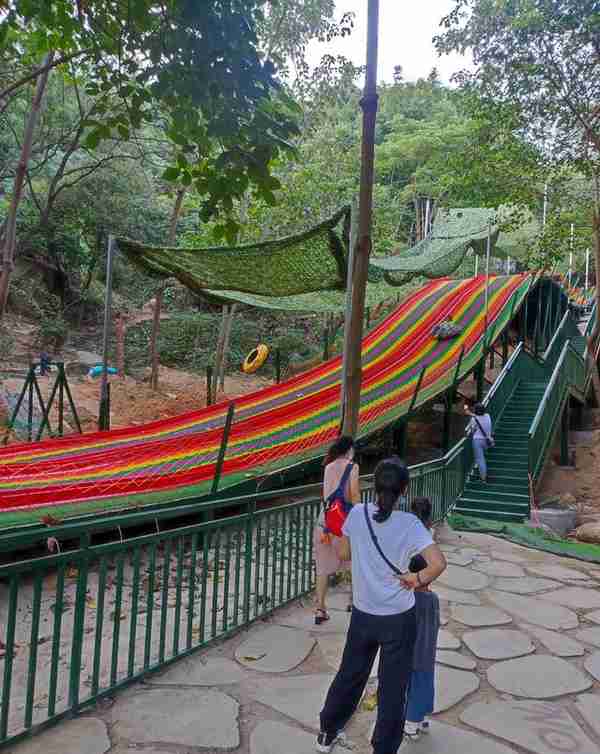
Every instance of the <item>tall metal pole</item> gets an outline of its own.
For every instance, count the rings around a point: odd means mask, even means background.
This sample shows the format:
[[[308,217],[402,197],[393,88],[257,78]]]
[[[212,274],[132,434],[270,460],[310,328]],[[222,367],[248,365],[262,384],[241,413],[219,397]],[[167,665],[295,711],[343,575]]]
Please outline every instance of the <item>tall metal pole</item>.
[[[103,366],[101,380],[101,387],[99,413],[99,420],[102,424],[98,429],[107,429],[108,417],[108,360],[109,340],[111,325],[112,280],[114,241],[114,237],[109,234],[108,241],[106,270],[105,285],[105,301],[104,320],[103,343]]]
[[[588,247],[586,250],[585,278],[585,289],[587,292],[589,285],[589,268],[590,250]]]
[[[571,223],[570,230],[570,246],[569,263],[568,278],[569,286],[571,286],[572,278],[573,257],[574,239],[574,225],[575,224]]]
[[[344,340],[342,364],[340,406],[342,424],[345,416],[346,392],[346,379],[350,332],[351,319],[352,313],[352,290],[356,239],[357,233],[357,206],[356,201],[353,201],[351,211],[351,218],[346,289],[346,295],[344,325]]]
[[[361,355],[366,286],[372,242],[371,238],[374,168],[375,130],[378,101],[377,86],[378,33],[379,21],[379,0],[368,0],[367,55],[364,92],[360,103],[363,113],[358,235],[356,245],[352,297],[352,312],[346,373],[343,377],[346,381],[346,409],[344,419],[344,433],[355,436],[358,430],[362,374]]]
[[[543,227],[545,227],[547,218],[548,200],[548,186],[547,181],[544,185],[543,211],[543,216],[542,221]]]
[[[477,276],[478,274],[478,262],[479,258],[477,254],[475,252],[475,266],[474,275]]]
[[[488,315],[488,303],[489,295],[488,297],[489,277],[490,256],[491,250],[491,222],[488,225],[488,231],[486,247],[486,260],[485,283],[485,304],[484,327],[484,348],[487,341]]]

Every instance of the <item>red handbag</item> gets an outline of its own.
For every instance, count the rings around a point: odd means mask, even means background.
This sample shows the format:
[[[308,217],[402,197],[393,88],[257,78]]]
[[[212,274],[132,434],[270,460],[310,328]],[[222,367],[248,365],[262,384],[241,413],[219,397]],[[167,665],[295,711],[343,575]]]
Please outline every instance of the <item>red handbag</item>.
[[[338,486],[334,492],[329,496],[325,502],[325,509],[324,513],[325,525],[324,533],[339,537],[343,536],[342,528],[353,505],[345,499],[345,487],[354,464],[349,463],[343,473]]]

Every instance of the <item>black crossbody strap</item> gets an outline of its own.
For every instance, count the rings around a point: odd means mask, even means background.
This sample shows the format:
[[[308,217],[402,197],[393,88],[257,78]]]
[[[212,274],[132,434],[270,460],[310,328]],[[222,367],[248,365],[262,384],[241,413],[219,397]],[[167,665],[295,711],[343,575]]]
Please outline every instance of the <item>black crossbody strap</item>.
[[[373,530],[373,529],[368,512],[368,506],[365,502],[364,506],[364,510],[365,518],[367,525],[372,541],[381,557],[394,573],[398,575],[402,575],[402,573],[386,556],[379,545],[378,540]]]
[[[484,435],[484,438],[489,441],[491,439],[490,438],[484,430],[481,425],[479,421],[475,415],[473,417],[483,435]]]

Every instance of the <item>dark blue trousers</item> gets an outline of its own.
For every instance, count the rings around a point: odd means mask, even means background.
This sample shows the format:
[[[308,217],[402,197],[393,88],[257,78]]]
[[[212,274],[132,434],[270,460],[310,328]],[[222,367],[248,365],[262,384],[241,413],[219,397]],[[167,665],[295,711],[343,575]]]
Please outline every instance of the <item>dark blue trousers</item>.
[[[368,614],[353,608],[348,634],[340,668],[329,690],[321,714],[321,730],[333,734],[342,730],[353,715],[365,690],[378,649],[380,653],[378,692],[377,720],[371,743],[375,754],[396,754],[402,741],[405,720],[407,691],[411,675],[416,633],[416,612],[414,608],[401,614],[382,616]]]

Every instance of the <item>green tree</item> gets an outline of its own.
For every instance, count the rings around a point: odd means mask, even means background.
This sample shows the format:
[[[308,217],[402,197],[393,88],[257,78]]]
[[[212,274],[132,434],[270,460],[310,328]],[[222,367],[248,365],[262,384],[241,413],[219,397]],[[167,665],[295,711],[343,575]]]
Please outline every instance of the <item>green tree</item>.
[[[501,103],[516,108],[523,120],[522,135],[537,147],[542,146],[552,160],[584,175],[591,181],[594,195],[590,217],[595,231],[596,270],[600,270],[600,48],[598,3],[594,0],[457,0],[454,11],[443,21],[446,31],[436,39],[439,52],[471,51],[475,65],[474,69],[462,72],[458,77],[463,89],[477,94],[484,102]],[[597,286],[597,301],[600,305],[600,287]]]
[[[85,121],[86,146],[92,150],[116,134],[127,139],[133,130],[152,120],[159,104],[168,111],[169,119],[168,137],[177,145],[177,161],[168,172],[169,179],[179,179],[193,186],[204,199],[203,213],[206,218],[220,211],[230,211],[234,197],[243,195],[249,186],[270,201],[278,185],[270,171],[270,163],[281,150],[291,150],[289,138],[297,132],[295,108],[276,77],[273,63],[262,58],[255,26],[265,4],[259,0],[214,0],[202,4],[176,0],[164,5],[145,0],[124,5],[95,0],[77,3],[65,0],[49,4],[18,0],[11,0],[0,23],[0,58],[3,81],[9,80],[2,93],[10,100],[33,80],[36,88],[26,126],[5,227],[0,280],[0,317],[5,309],[16,241],[16,220],[35,132],[49,74],[56,63],[70,61],[86,79],[86,93],[92,97],[111,94],[121,102],[116,108],[111,101],[98,105]],[[11,63],[25,53],[34,62],[30,74],[11,76]],[[187,155],[193,153],[199,157],[190,165]]]

